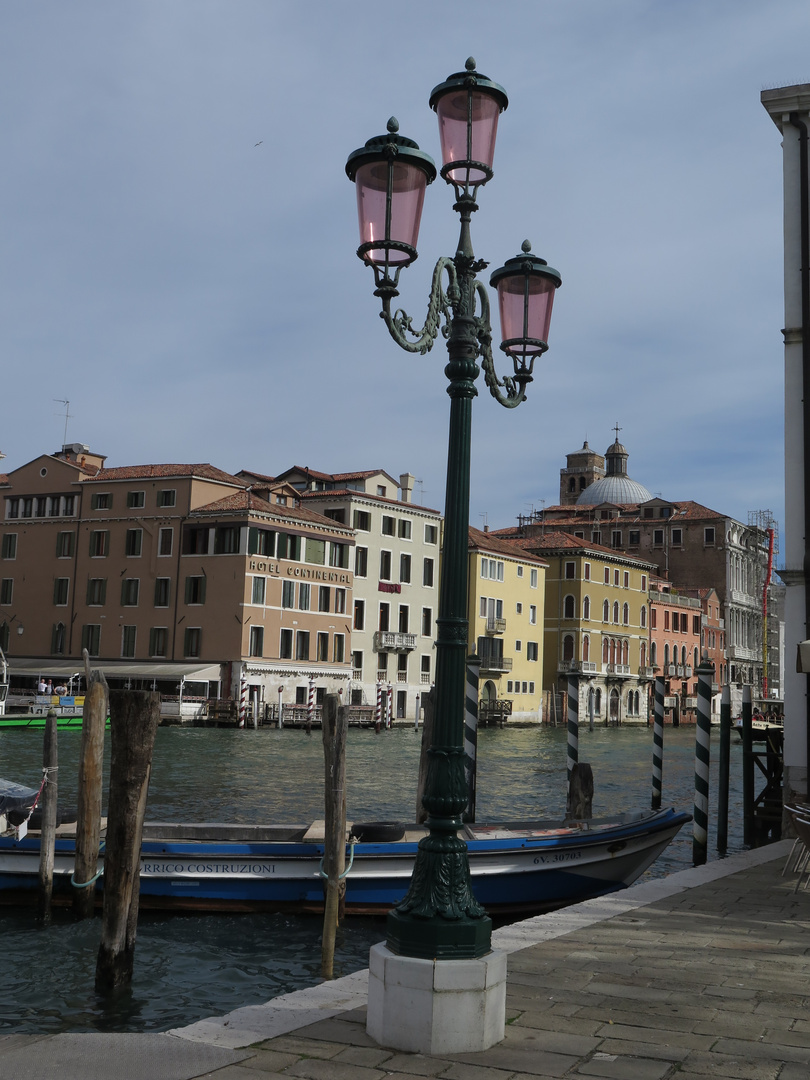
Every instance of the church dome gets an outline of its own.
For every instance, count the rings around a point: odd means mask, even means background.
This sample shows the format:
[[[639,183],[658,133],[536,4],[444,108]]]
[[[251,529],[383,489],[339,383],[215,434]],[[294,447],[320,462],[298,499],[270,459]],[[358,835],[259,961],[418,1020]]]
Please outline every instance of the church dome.
[[[618,427],[616,441],[605,453],[606,475],[595,481],[582,491],[576,501],[576,505],[598,505],[604,503],[631,504],[645,502],[654,497],[645,487],[628,477],[626,466],[629,455],[626,449],[618,440]]]

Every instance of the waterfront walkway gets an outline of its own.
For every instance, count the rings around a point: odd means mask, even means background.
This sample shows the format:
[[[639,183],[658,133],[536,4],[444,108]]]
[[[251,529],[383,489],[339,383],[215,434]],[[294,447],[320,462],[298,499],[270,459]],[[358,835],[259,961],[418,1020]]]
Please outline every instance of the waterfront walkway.
[[[494,945],[509,952],[506,1038],[484,1053],[433,1057],[389,1051],[376,1045],[365,1033],[366,971],[164,1034],[66,1034],[46,1037],[10,1035],[0,1039],[0,1076],[19,1080],[105,1080],[118,1077],[128,1080],[258,1080],[271,1075],[315,1080],[374,1080],[436,1077],[445,1080],[541,1080],[566,1076],[630,1080],[705,1080],[708,1076],[741,1080],[807,1080],[810,1069],[810,891],[793,893],[795,878],[780,876],[790,842],[783,842],[636,886],[616,895],[506,927],[494,933]]]

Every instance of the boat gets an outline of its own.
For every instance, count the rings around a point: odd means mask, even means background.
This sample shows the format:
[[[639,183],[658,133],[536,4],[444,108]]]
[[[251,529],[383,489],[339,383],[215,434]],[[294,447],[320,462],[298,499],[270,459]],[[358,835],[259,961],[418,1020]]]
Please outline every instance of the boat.
[[[784,720],[765,717],[760,714],[758,717],[752,717],[751,725],[752,731],[752,741],[758,742],[762,742],[766,741],[771,733],[783,733],[784,729]],[[735,729],[740,738],[742,738],[742,717],[738,717],[734,722]]]
[[[631,884],[654,862],[691,816],[671,808],[662,811],[629,813],[610,818],[566,822],[532,821],[464,825],[459,834],[468,845],[473,893],[492,914],[538,913],[617,891]],[[143,909],[215,911],[285,910],[303,914],[323,911],[324,887],[322,873],[324,822],[294,826],[215,824],[146,823],[143,830],[140,870],[140,904]],[[409,886],[418,841],[428,832],[425,826],[364,822],[347,826],[346,873],[346,909],[348,914],[382,914],[402,900]],[[0,838],[0,903],[27,903],[38,882],[39,838],[32,830],[19,840],[12,830]],[[71,877],[74,867],[75,826],[61,825],[57,832],[54,867],[54,902],[70,903]],[[103,891],[103,874],[94,888]],[[103,870],[103,842],[98,867]]]

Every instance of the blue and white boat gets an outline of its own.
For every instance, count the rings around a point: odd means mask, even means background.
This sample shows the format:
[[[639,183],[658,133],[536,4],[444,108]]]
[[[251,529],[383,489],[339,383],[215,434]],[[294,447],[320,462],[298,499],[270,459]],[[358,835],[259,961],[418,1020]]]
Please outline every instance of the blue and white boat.
[[[571,822],[535,821],[465,825],[460,834],[468,846],[473,888],[476,897],[493,915],[540,912],[620,890],[635,881],[665,849],[691,815],[670,809],[657,812],[623,814],[614,818]],[[323,822],[308,826],[253,826],[226,824],[147,823],[144,827],[140,871],[140,902],[142,909],[228,911],[283,910],[314,913],[323,910]],[[347,846],[346,907],[348,914],[383,913],[398,903],[407,891],[419,840],[427,833],[423,826],[382,826],[374,824],[350,826]],[[33,831],[20,840],[12,833],[0,838],[0,904],[20,902],[38,885],[39,839]],[[75,849],[69,826],[62,825],[57,836],[54,873],[54,898],[69,902]],[[103,875],[95,888],[103,890]],[[98,868],[103,869],[103,847]]]

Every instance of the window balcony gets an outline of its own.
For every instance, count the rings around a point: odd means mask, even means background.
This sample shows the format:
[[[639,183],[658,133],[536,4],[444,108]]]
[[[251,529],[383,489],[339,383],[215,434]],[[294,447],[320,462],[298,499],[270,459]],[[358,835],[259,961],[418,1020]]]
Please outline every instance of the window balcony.
[[[608,674],[622,676],[630,676],[630,665],[625,664],[610,663],[606,665],[606,671]]]
[[[376,651],[395,652],[410,652],[416,648],[416,634],[385,631],[375,631],[373,639],[373,647]]]
[[[503,634],[506,629],[506,619],[499,617],[487,617],[486,624],[486,632],[488,635]]]
[[[638,674],[640,678],[645,678],[650,679],[654,678],[655,672],[655,668],[650,666],[640,666],[638,669]]]
[[[481,667],[480,669],[482,673],[497,673],[508,672],[512,670],[513,660],[511,657],[494,656],[483,656],[481,662]]]

